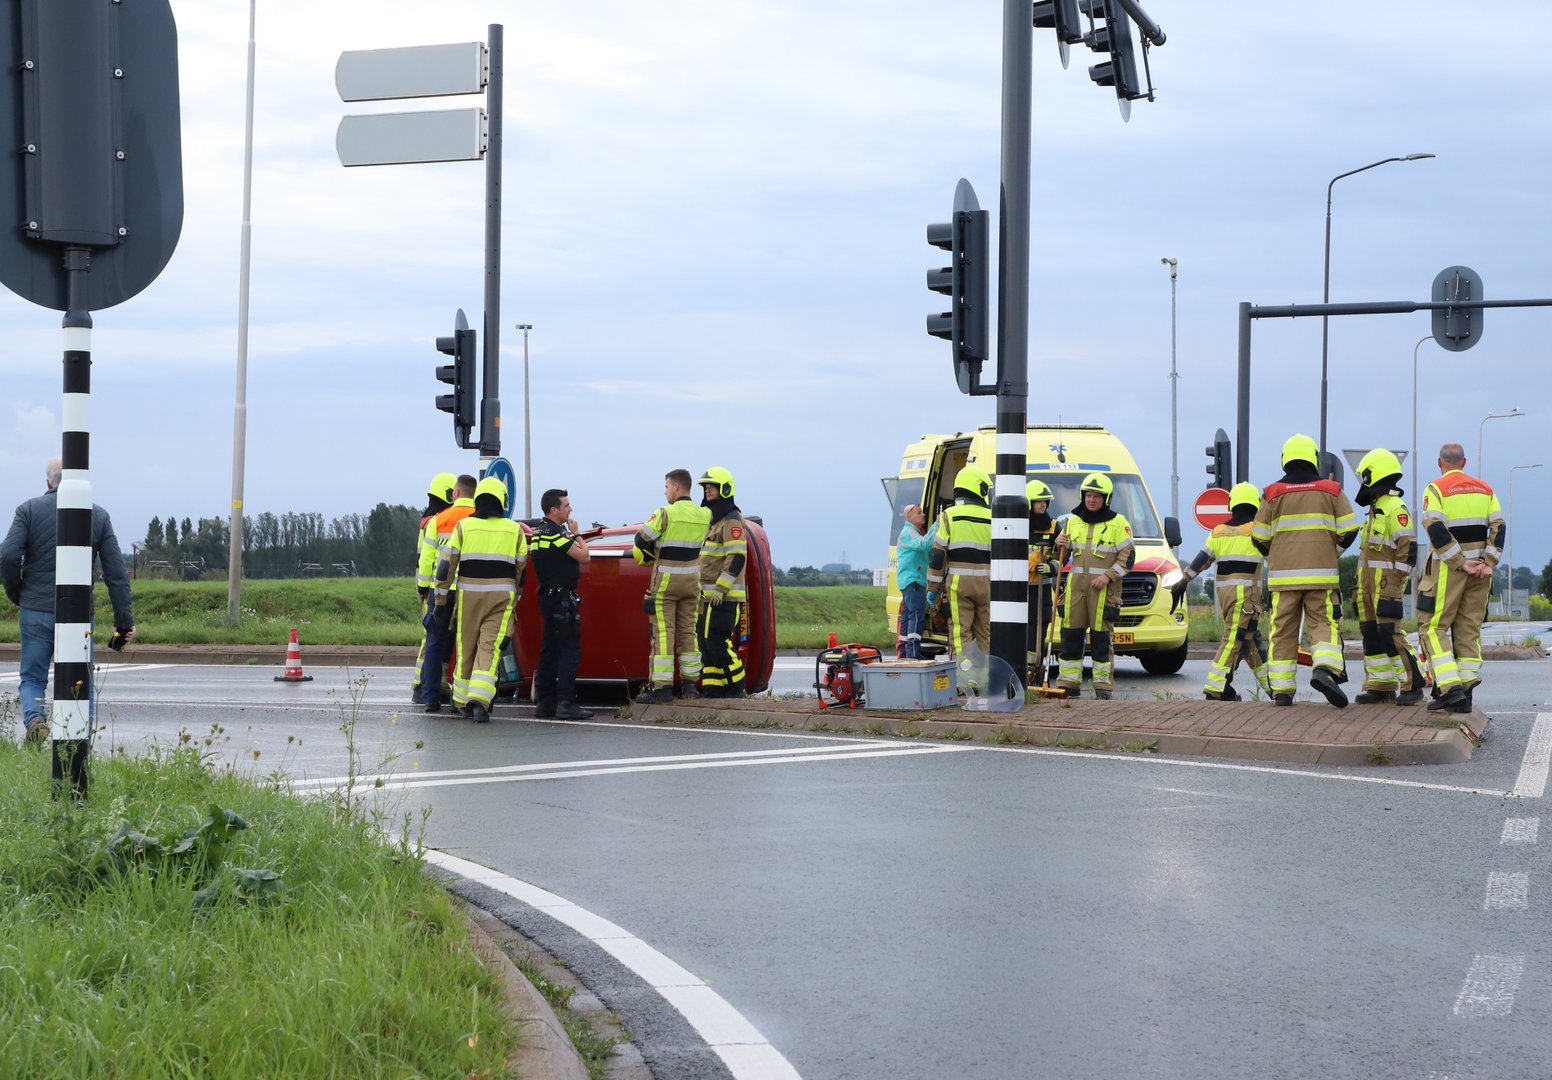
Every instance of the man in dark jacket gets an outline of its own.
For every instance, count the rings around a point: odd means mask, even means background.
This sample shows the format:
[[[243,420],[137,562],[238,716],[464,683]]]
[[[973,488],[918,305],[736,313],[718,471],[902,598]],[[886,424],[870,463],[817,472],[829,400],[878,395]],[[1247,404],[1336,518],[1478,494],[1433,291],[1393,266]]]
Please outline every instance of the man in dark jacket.
[[[19,692],[28,739],[42,739],[48,734],[48,719],[44,706],[49,667],[53,659],[55,639],[55,583],[57,490],[61,476],[61,462],[56,457],[46,464],[46,492],[21,504],[0,549],[0,580],[8,597],[19,606],[21,647]],[[130,584],[124,561],[107,512],[94,504],[92,523],[92,549],[110,596],[116,634],[127,642],[134,634]]]

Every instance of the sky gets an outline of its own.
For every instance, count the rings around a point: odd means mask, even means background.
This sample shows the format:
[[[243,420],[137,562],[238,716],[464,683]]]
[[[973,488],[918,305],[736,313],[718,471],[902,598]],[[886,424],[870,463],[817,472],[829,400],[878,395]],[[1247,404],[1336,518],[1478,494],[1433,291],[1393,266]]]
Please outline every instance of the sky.
[[[484,167],[472,162],[342,169],[333,136],[345,113],[468,107],[479,99],[343,105],[332,80],[340,51],[481,40],[492,21],[506,27],[501,375],[502,450],[523,476],[523,338],[514,325],[531,322],[532,493],[566,487],[582,524],[639,522],[661,501],[664,472],[721,465],[735,474],[741,508],[765,520],[778,566],[885,563],[890,517],[881,486],[913,438],[994,423],[994,401],[956,392],[947,343],[926,335],[923,320],[943,305],[924,280],[943,254],[925,243],[926,224],[947,219],[957,179],[969,178],[998,225],[1002,5],[994,0],[539,2],[385,0],[291,4],[259,3],[244,503],[248,512],[364,513],[380,502],[420,505],[432,473],[476,469],[477,453],[454,448],[449,416],[434,409],[436,349],[459,307],[481,321]],[[1425,301],[1436,272],[1459,263],[1477,270],[1491,299],[1552,296],[1552,116],[1543,103],[1552,5],[1506,0],[1491,12],[1431,0],[1227,5],[1144,0],[1169,40],[1148,53],[1157,94],[1122,123],[1113,92],[1090,83],[1081,45],[1064,72],[1051,31],[1034,31],[1029,419],[1107,424],[1137,456],[1162,515],[1171,512],[1171,288],[1163,257],[1177,258],[1178,472],[1186,556],[1204,536],[1189,517],[1214,429],[1233,431],[1238,305],[1320,301],[1326,186],[1333,176],[1386,157],[1432,152],[1436,159],[1390,164],[1336,182],[1332,195],[1331,299]],[[168,268],[136,298],[94,315],[91,481],[125,543],[143,538],[150,517],[224,517],[231,502],[248,4],[235,0],[177,0],[186,218]],[[1419,443],[1430,466],[1441,441],[1456,439],[1506,504],[1514,474],[1514,562],[1539,568],[1552,558],[1552,403],[1546,369],[1552,309],[1489,310],[1480,344],[1464,354],[1418,348]],[[1410,446],[1413,347],[1430,332],[1427,312],[1330,320],[1330,446]],[[0,295],[0,503],[36,494],[60,432],[59,313]],[[1273,481],[1285,437],[1319,430],[1320,321],[1265,320],[1254,325],[1252,480]]]

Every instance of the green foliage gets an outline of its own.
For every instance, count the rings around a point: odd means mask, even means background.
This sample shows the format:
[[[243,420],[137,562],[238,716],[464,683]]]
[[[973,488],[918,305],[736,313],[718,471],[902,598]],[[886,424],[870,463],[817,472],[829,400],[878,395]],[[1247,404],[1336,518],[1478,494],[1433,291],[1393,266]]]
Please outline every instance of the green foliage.
[[[846,585],[822,587],[805,587],[782,585],[774,588],[774,602],[777,619],[777,647],[811,649],[827,647],[829,633],[834,630],[840,643],[853,642],[893,648],[893,635],[885,610],[886,588],[870,586]]]
[[[1552,601],[1545,596],[1536,594],[1532,594],[1529,599],[1529,613],[1531,621],[1540,621],[1552,619]]]
[[[326,522],[322,515],[314,512],[262,513],[243,519],[243,562],[245,578],[270,578],[413,574],[421,512],[412,506],[379,503],[368,515],[353,513]],[[177,520],[169,516],[164,527],[159,518],[151,519],[137,569],[183,580],[198,580],[203,576],[225,573],[229,564],[230,538],[229,519],[221,517]]]

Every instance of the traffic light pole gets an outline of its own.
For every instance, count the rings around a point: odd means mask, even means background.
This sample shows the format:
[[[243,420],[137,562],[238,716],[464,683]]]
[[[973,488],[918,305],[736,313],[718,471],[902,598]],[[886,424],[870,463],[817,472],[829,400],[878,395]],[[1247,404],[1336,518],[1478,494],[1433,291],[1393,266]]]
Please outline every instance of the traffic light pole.
[[[991,652],[1022,677],[1026,669],[1028,608],[1028,505],[1025,497],[1027,438],[1031,129],[1033,31],[1028,0],[1004,0],[998,300],[997,309],[997,423],[994,491],[992,503]]]
[[[489,24],[487,42],[489,69],[487,88],[488,145],[485,153],[486,185],[483,366],[479,448],[482,477],[491,461],[500,454],[499,351],[500,337],[502,132],[503,68],[503,25]]]

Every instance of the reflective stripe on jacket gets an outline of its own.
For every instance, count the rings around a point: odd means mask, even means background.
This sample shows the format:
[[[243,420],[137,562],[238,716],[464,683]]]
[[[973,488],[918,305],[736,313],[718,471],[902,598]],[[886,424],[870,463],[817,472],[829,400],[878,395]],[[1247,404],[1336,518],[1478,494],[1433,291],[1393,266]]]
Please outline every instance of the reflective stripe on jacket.
[[[1292,589],[1335,589],[1339,584],[1338,561],[1343,539],[1357,533],[1358,521],[1349,500],[1334,481],[1324,479],[1300,483],[1276,482],[1267,488],[1250,533],[1266,556],[1268,586],[1273,590]]]
[[[1081,577],[1106,576],[1114,583],[1119,583],[1131,567],[1135,554],[1130,525],[1123,515],[1118,514],[1106,521],[1095,524],[1084,521],[1075,513],[1068,516],[1059,545],[1067,549],[1070,562],[1068,573]]]
[[[1399,599],[1403,594],[1415,556],[1416,535],[1414,523],[1403,500],[1392,492],[1375,498],[1363,523],[1359,539],[1358,593],[1378,599]]]
[[[1495,567],[1500,559],[1504,517],[1498,500],[1490,485],[1459,470],[1451,470],[1430,484],[1425,491],[1422,518],[1425,531],[1437,523],[1443,523],[1450,535],[1450,541],[1441,545],[1433,530],[1429,532],[1432,556],[1458,570],[1465,560],[1480,559]]]
[[[935,526],[936,532],[933,542],[934,556],[929,561],[928,584],[931,589],[942,581],[946,573],[967,576],[989,577],[991,558],[991,511],[986,503],[979,501],[959,501],[942,511]]]

